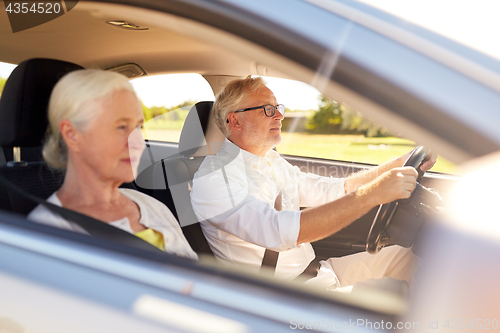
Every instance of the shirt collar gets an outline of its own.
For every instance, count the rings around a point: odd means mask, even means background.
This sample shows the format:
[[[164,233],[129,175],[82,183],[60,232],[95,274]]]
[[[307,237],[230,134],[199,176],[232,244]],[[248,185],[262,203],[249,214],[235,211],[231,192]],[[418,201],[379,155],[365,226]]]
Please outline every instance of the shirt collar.
[[[223,144],[223,149],[230,154],[236,155],[240,152],[246,162],[258,162],[256,163],[263,162],[268,163],[268,162],[272,163],[281,156],[277,151],[271,149],[266,153],[265,157],[259,156],[242,149],[232,142],[226,138]]]

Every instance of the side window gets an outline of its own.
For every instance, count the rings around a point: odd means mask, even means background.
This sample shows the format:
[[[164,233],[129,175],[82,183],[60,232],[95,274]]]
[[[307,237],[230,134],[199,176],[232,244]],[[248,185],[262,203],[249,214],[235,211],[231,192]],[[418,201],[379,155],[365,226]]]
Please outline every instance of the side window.
[[[7,63],[0,62],[0,99],[3,89],[3,88],[7,79],[10,75],[11,73],[17,65],[15,65]]]
[[[285,117],[282,123],[282,142],[277,148],[278,152],[282,154],[372,164],[380,164],[388,160],[402,155],[408,152],[416,146],[415,142],[407,139],[398,134],[370,121],[340,101],[336,101],[323,95],[313,87],[302,82],[268,77],[262,77],[275,95],[279,103],[285,104]],[[455,173],[455,165],[441,157],[431,171]]]
[[[178,143],[183,125],[189,111],[196,102],[203,101],[214,101],[214,96],[213,91],[207,81],[200,74],[165,74],[138,78],[131,81],[132,84],[142,102],[145,120],[144,131],[145,139],[149,140],[158,141],[173,142]]]
[[[8,77],[9,77],[11,73],[17,65],[10,64],[8,63],[0,62],[0,99],[2,98],[2,94],[4,86]],[[5,165],[6,163],[6,159],[4,154],[4,150],[0,147],[0,166]]]

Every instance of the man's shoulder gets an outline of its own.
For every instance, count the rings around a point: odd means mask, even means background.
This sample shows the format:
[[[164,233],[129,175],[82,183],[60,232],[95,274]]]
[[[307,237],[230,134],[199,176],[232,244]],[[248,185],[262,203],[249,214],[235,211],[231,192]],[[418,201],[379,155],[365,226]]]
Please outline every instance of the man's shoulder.
[[[223,170],[225,172],[235,166],[235,163],[241,166],[243,165],[241,155],[240,153],[234,152],[229,153],[226,151],[219,151],[218,155],[209,155],[205,157],[198,170],[195,174],[195,178],[199,177],[204,176],[211,173]]]
[[[300,168],[292,164],[287,160],[277,153],[276,152],[277,156],[276,156],[273,161],[273,165],[277,167],[285,168],[290,170],[294,172],[301,172]]]
[[[214,157],[206,159],[195,174],[193,179],[193,183],[201,181],[214,181],[219,178],[232,178],[246,175],[245,174],[245,169],[244,164],[240,161],[228,161],[223,159],[219,159]]]

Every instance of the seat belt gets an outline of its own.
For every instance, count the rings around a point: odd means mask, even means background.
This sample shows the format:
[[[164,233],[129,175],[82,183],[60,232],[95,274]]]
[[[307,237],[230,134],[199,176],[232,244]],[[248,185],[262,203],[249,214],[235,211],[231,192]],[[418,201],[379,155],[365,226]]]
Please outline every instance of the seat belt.
[[[0,167],[6,164],[7,164],[7,162],[2,148],[0,146]]]
[[[272,269],[274,273],[275,272],[279,255],[279,252],[268,249],[266,249],[264,255],[262,262],[261,267],[266,267]],[[275,201],[274,207],[277,211],[281,211],[282,209],[282,192],[280,191]]]
[[[261,266],[261,268],[265,266],[272,269],[274,273],[275,272],[279,255],[279,252],[268,249],[266,249],[264,255]],[[315,258],[316,259],[312,260],[306,268],[298,277],[306,277],[310,278],[316,276],[320,267],[319,259]],[[275,203],[275,208],[278,212],[282,210],[282,192],[280,192],[277,197]]]
[[[44,206],[52,212],[61,216],[67,220],[74,222],[85,230],[92,236],[103,239],[117,242],[138,248],[150,251],[165,253],[165,252],[140,238],[130,233],[118,228],[112,226],[107,223],[81,213],[59,206],[53,204],[30,194],[4,178],[0,176],[0,183],[7,188],[16,192],[22,196],[28,199]]]

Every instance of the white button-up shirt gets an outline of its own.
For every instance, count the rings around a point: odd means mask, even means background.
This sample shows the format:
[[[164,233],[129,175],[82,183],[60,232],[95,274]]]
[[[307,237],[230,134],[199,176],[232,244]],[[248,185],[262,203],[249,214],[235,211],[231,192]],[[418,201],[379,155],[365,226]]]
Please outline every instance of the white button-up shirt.
[[[292,279],[300,274],[316,256],[310,243],[296,244],[300,228],[300,207],[312,207],[332,201],[344,195],[344,179],[320,176],[303,172],[283,159],[276,151],[270,150],[263,158],[241,149],[226,139],[219,153],[214,156],[207,156],[194,176],[191,198],[194,211],[200,221],[204,233],[216,257],[224,263],[243,264],[260,270],[265,248],[280,252],[275,275],[282,278]],[[282,191],[282,211],[277,211],[274,207],[275,199]]]

